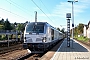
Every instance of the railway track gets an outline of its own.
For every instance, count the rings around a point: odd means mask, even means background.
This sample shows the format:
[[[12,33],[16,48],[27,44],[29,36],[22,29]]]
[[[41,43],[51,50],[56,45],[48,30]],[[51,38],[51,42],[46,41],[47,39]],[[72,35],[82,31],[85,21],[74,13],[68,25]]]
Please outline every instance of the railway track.
[[[28,50],[16,50],[11,52],[10,52],[0,55],[0,60],[17,60],[22,57],[29,54],[27,51]]]
[[[20,50],[23,49],[22,46],[22,44],[18,44],[18,45],[8,47],[4,47],[0,48],[0,54],[3,54],[9,52],[16,50]]]
[[[8,58],[9,60],[50,60],[50,59],[56,51],[62,42],[63,40],[58,43],[57,45],[53,47],[52,49],[47,52],[46,52],[42,54],[32,54],[30,53],[28,54],[28,52],[26,50],[15,50],[14,52],[10,52],[10,53],[1,56],[8,56],[9,58]],[[3,57],[3,59],[6,59]],[[9,54],[11,54],[10,56]],[[17,56],[16,58],[15,56]],[[13,55],[13,58],[12,55]],[[11,57],[11,58],[10,58]]]
[[[0,58],[2,60],[4,59],[4,60],[43,60],[43,57],[45,59],[47,56],[48,55],[48,57],[51,55],[53,56],[54,53],[52,54],[51,52],[50,54],[47,54],[49,51],[54,51],[55,52],[55,50],[57,50],[58,47],[57,47],[57,45],[60,46],[60,44],[64,40],[60,41],[58,44],[56,44],[56,46],[53,46],[54,48],[52,48],[51,50],[48,51],[42,54],[31,54],[31,53],[28,53],[28,51],[27,50],[22,49],[22,44],[21,45],[13,46],[13,47],[8,48],[6,51],[5,50],[3,52],[0,52]],[[6,49],[6,48],[1,49],[1,50]],[[52,49],[54,49],[52,50]],[[57,48],[56,47],[57,47]],[[47,54],[47,55],[46,55]],[[49,60],[49,59],[48,60]]]
[[[10,46],[10,47],[4,47],[4,48],[0,48],[0,60],[3,60],[4,59],[4,60],[13,60],[14,59],[16,60],[18,58],[20,57],[23,56],[23,53],[24,55],[27,54],[27,51],[26,50],[23,50],[22,44],[19,44],[14,46]],[[24,53],[26,53],[24,54]]]
[[[19,59],[17,60],[39,60],[44,54],[45,53],[41,54],[30,54]]]
[[[54,52],[57,50],[61,43],[62,43],[63,40],[59,41],[55,46],[53,46],[53,48],[48,51],[45,52],[45,53],[42,53],[42,54],[29,54],[30,55],[25,56],[17,60],[43,60],[43,57],[44,59],[47,59],[46,57],[49,57],[49,59],[48,60],[51,58],[51,55],[53,56]],[[51,52],[52,50],[53,52]],[[50,54],[50,57],[49,57]],[[47,56],[48,55],[48,56]]]

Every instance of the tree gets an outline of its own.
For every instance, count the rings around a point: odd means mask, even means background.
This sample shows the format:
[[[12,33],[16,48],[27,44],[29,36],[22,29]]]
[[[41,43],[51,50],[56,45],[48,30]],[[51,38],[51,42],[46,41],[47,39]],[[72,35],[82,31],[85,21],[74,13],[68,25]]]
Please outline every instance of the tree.
[[[78,34],[82,34],[83,32],[83,28],[84,24],[80,23],[77,28],[78,30]]]
[[[27,24],[29,22],[27,21],[24,23]]]
[[[12,28],[11,24],[8,20],[7,18],[4,24],[4,29],[7,30],[12,30]]]
[[[60,28],[58,28],[56,29],[60,31]]]
[[[79,24],[78,26],[74,28],[74,36],[78,36],[76,35],[80,34],[78,35],[83,34],[83,28],[84,24],[80,23]],[[72,28],[71,31],[72,33]]]
[[[14,29],[15,31],[18,24],[15,22],[14,25]]]
[[[3,25],[4,25],[4,20],[3,17],[1,21],[0,19],[0,24]]]
[[[63,33],[65,33],[65,28],[62,28],[61,31]]]
[[[14,25],[16,26],[17,24],[15,21]]]
[[[16,29],[19,31],[23,31],[22,32],[24,31],[24,27],[25,27],[23,23],[19,24],[18,24]]]
[[[78,27],[75,27],[74,30],[74,36],[77,36],[78,34]]]

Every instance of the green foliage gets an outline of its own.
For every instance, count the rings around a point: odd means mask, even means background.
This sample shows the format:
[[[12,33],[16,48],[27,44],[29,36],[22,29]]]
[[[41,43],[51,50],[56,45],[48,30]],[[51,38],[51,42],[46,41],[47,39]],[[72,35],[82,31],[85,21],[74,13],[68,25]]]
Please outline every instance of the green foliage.
[[[3,25],[0,24],[0,30],[3,30]]]
[[[27,21],[24,23],[15,23],[17,22],[13,23],[10,23],[8,19],[7,18],[5,22],[4,19],[1,19],[0,22],[0,30],[16,30],[24,32],[25,25],[29,22]],[[7,36],[5,35],[0,35],[0,40],[7,40]],[[9,38],[16,38],[16,35],[9,35]],[[17,36],[20,38],[20,35]],[[19,32],[18,34],[20,34]]]
[[[76,39],[84,42],[88,42],[89,40],[89,38],[82,36],[78,37],[76,37]]]
[[[4,28],[3,29],[4,25],[4,19],[0,20],[0,30],[3,30]]]
[[[23,32],[25,28],[24,24],[18,24],[16,30],[21,31]]]
[[[17,26],[17,23],[16,22],[13,24]]]
[[[83,28],[84,24],[80,23],[79,25],[74,28],[74,37],[78,36],[79,35],[83,34]],[[72,32],[72,31],[71,30],[71,32]]]
[[[65,29],[64,28],[60,30],[62,31],[60,32],[65,33]]]
[[[0,24],[3,25],[4,25],[4,19],[2,19],[1,21],[0,19]]]
[[[16,37],[16,35],[12,35],[12,39],[15,39]],[[20,38],[20,35],[18,35],[18,38]],[[11,38],[11,36],[8,37]]]
[[[24,32],[25,25],[29,22],[27,21],[24,23],[15,23],[17,22],[13,23],[10,23],[7,18],[5,22],[3,18],[1,21],[0,19],[0,30],[16,30]]]
[[[60,28],[58,28],[56,29],[60,31]]]
[[[11,24],[8,20],[7,18],[4,24],[4,29],[7,30],[12,30],[12,28]]]
[[[5,35],[0,35],[0,40],[6,40],[7,39]]]
[[[18,38],[20,38],[20,35],[18,35]]]
[[[60,28],[57,28],[57,30],[61,31],[63,33],[65,33],[65,29],[63,28],[60,30]]]
[[[83,32],[83,28],[84,24],[80,23],[78,27],[77,27],[79,35],[80,34],[84,33]]]

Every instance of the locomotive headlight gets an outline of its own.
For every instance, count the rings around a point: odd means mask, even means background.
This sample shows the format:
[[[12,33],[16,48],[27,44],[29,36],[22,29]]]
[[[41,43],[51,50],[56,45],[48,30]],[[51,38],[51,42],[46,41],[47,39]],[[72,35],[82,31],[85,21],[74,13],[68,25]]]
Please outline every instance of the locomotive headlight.
[[[24,42],[27,42],[26,38],[25,40],[24,38]]]
[[[46,40],[42,40],[42,42],[46,42]]]
[[[24,42],[27,42],[26,37],[23,38],[25,39]]]
[[[26,37],[23,38],[26,39]]]
[[[46,42],[46,37],[43,37],[42,42]]]

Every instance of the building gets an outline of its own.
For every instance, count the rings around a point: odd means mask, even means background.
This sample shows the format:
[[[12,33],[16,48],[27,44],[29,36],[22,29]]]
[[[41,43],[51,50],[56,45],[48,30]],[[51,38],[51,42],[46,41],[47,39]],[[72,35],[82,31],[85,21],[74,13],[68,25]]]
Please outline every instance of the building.
[[[83,32],[84,30],[83,34],[85,37],[90,38],[90,22],[89,20],[88,25],[84,25],[84,29]]]

